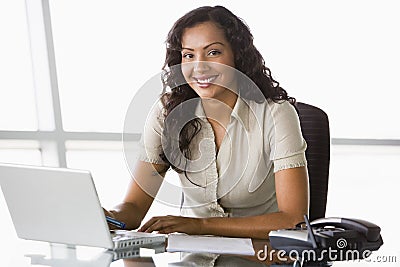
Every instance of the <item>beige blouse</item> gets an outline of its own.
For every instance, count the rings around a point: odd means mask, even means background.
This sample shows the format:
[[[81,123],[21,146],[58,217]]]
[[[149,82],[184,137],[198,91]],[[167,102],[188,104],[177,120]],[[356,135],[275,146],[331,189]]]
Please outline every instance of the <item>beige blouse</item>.
[[[201,103],[197,108],[195,113],[201,120],[202,127],[200,132],[196,135],[190,146],[192,157],[203,162],[204,168],[198,171],[187,172],[188,179],[184,173],[179,174],[183,192],[183,201],[180,213],[185,216],[198,217],[227,217],[250,216],[270,213],[278,211],[275,188],[275,182],[274,173],[284,169],[306,166],[305,152],[306,148],[306,143],[302,136],[298,116],[293,106],[285,100],[278,103],[269,100],[259,103],[238,97],[231,115],[226,134],[217,153],[212,127],[206,118]],[[158,103],[149,114],[142,137],[139,155],[139,160],[152,163],[165,164],[159,155],[162,151],[161,138],[164,121],[161,103]]]

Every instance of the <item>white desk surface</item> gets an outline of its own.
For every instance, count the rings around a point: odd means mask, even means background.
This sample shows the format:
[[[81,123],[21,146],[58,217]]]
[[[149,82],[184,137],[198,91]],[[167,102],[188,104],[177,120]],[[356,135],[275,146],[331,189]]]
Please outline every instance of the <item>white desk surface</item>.
[[[43,242],[24,240],[19,239],[15,236],[14,238],[8,240],[8,245],[1,242],[0,259],[0,266],[5,267],[51,266],[56,267],[107,267],[166,266],[210,266],[212,256],[206,254],[174,253],[156,253],[150,249],[141,249],[140,252],[141,257],[139,258],[113,260],[113,253],[100,248],[84,247],[68,248],[62,245],[53,245]],[[392,249],[382,246],[380,250],[374,253],[369,262],[362,261],[336,262],[332,265],[335,267],[346,266],[370,266],[389,267],[400,266],[400,249],[396,248]],[[251,261],[244,257],[228,255],[224,255],[219,257],[217,262],[213,266],[267,266],[260,262]],[[397,262],[378,262],[378,256],[395,256]],[[275,266],[283,266],[281,265],[272,265]],[[285,266],[293,266],[291,265],[282,265]]]

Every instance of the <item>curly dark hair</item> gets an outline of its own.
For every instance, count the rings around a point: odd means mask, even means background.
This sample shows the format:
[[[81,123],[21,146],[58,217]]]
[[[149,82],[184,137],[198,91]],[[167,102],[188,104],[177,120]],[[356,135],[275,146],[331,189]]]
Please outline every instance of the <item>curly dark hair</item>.
[[[295,99],[288,96],[287,92],[279,86],[278,82],[272,78],[270,69],[265,66],[265,62],[262,56],[253,43],[253,37],[249,29],[245,22],[236,16],[230,11],[224,7],[220,6],[205,6],[192,10],[175,22],[166,39],[166,56],[163,68],[164,72],[162,78],[164,89],[161,98],[164,108],[164,113],[165,119],[173,110],[183,117],[193,116],[182,109],[180,104],[191,99],[200,101],[199,97],[196,93],[184,80],[181,69],[172,67],[182,63],[182,57],[181,53],[182,45],[182,37],[184,30],[205,22],[212,22],[222,29],[233,50],[235,68],[253,81],[253,83],[262,94],[255,94],[239,84],[239,96],[245,99],[261,102],[270,99],[276,102],[286,100],[294,105]],[[174,156],[183,154],[186,159],[190,159],[190,152],[189,145],[193,138],[198,134],[201,129],[201,121],[197,118],[186,123],[179,133],[173,131],[177,131],[179,123],[178,119],[165,120],[164,129],[162,134],[163,142],[163,151],[160,155],[162,159],[178,172],[185,171],[187,177],[186,171],[181,166],[182,157]],[[175,136],[179,136],[178,140],[171,140]],[[171,90],[167,92],[167,87]],[[174,142],[179,144],[174,146]],[[181,151],[176,151],[177,147]]]

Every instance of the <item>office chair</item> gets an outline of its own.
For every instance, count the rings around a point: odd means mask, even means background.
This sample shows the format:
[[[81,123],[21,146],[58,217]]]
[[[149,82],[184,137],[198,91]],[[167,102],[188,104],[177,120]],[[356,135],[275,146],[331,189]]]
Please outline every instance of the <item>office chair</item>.
[[[330,139],[329,122],[327,114],[322,110],[314,106],[299,102],[295,102],[295,107],[299,116],[303,136],[307,143],[306,157],[308,169],[310,190],[310,196],[309,219],[312,220],[325,217],[327,199],[329,171],[330,157]]]

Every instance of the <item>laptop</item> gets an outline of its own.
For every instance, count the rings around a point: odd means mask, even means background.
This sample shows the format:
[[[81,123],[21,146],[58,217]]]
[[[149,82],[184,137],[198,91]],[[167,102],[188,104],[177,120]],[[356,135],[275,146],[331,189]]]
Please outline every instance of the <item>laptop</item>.
[[[89,171],[72,169],[10,164],[0,164],[0,183],[18,238],[71,245],[91,246],[105,248],[109,250],[124,250],[141,247],[147,247],[165,242],[167,235],[148,233],[143,233],[125,230],[110,231],[91,175]]]

